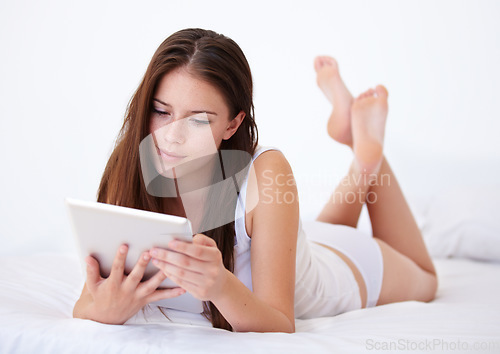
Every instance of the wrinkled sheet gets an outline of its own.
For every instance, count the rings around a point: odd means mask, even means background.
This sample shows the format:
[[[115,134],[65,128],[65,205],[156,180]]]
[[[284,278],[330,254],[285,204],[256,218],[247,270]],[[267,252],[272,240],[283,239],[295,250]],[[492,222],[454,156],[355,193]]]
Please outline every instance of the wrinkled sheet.
[[[46,253],[29,256],[0,257],[0,353],[60,353],[64,352],[121,353],[155,352],[182,353],[200,352],[209,353],[233,352],[244,353],[266,352],[307,353],[350,353],[386,351],[390,349],[402,352],[500,353],[500,263],[488,263],[462,259],[436,259],[435,263],[439,277],[438,297],[431,303],[403,302],[354,311],[333,317],[296,321],[296,333],[234,333],[212,328],[197,316],[169,315],[176,323],[169,321],[155,307],[139,313],[123,325],[106,325],[91,321],[72,318],[72,308],[79,296],[84,280],[77,256],[73,254]]]

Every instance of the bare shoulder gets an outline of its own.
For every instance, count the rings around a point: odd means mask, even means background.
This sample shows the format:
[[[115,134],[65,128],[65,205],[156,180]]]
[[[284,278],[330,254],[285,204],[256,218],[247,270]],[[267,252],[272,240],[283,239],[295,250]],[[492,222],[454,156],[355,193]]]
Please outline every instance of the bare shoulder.
[[[284,213],[290,215],[296,213],[291,210],[298,210],[298,200],[296,184],[291,166],[282,152],[275,150],[268,150],[260,155],[255,161],[249,173],[247,188],[246,206],[247,216],[246,224],[247,228],[247,233],[251,236],[254,229],[254,218],[262,219]]]
[[[291,167],[288,161],[282,152],[277,150],[269,150],[264,152],[256,159],[254,163],[255,171],[257,177],[263,177],[266,173],[271,174],[279,174],[288,173],[293,175]]]
[[[288,161],[282,152],[277,150],[269,150],[262,153],[254,162],[249,174],[247,192],[247,205],[257,206],[258,200],[264,198],[265,200],[267,195],[278,187],[296,187],[296,185],[292,169]],[[288,190],[291,188],[286,188],[284,189]]]

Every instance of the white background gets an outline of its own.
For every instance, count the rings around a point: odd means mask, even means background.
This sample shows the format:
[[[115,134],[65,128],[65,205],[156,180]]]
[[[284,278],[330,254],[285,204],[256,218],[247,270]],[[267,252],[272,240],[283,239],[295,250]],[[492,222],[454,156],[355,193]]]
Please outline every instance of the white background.
[[[333,55],[339,62],[341,73],[353,95],[382,82],[390,93],[385,152],[407,196],[432,195],[448,185],[496,183],[500,165],[499,115],[497,105],[500,92],[500,1],[247,1],[51,1],[2,1],[0,5],[0,220],[1,254],[18,254],[39,251],[73,251],[73,239],[63,201],[68,196],[94,201],[102,172],[123,119],[127,103],[139,83],[156,48],[171,33],[186,27],[208,28],[229,36],[241,46],[253,70],[256,114],[261,144],[279,147],[290,161],[299,185],[302,218],[313,218],[349,165],[352,153],[327,137],[325,128],[330,106],[316,86],[312,59],[319,54]]]

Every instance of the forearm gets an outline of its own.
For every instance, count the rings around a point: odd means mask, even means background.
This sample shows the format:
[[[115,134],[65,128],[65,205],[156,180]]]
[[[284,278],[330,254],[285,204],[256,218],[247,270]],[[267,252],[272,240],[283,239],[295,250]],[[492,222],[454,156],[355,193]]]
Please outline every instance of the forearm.
[[[293,333],[295,330],[295,324],[293,319],[288,318],[285,314],[261,300],[251,291],[233,274],[228,271],[228,275],[220,296],[212,301],[236,332],[282,332]]]

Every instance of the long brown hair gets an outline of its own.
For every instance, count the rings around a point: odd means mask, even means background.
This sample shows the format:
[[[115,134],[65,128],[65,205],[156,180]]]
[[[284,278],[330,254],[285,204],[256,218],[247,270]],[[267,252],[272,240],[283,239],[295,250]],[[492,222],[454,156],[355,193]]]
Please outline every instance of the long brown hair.
[[[245,118],[235,134],[227,140],[222,141],[219,152],[225,150],[241,150],[253,156],[258,140],[257,127],[254,120],[253,87],[251,72],[247,61],[240,47],[230,38],[212,31],[200,29],[183,29],[166,38],[155,52],[143,78],[127,107],[124,123],[118,135],[115,146],[104,171],[98,191],[98,201],[113,204],[156,212],[163,212],[168,209],[169,199],[150,195],[146,189],[141,169],[139,146],[142,140],[150,133],[149,126],[152,108],[152,101],[157,85],[164,75],[177,68],[184,67],[197,78],[204,80],[219,90],[225,99],[232,117],[236,117],[241,110],[245,113]],[[235,235],[234,221],[204,233],[213,238],[222,254],[224,265],[229,271],[234,272],[234,240]],[[214,327],[232,330],[231,326],[211,302],[204,302],[204,314],[212,323]]]

